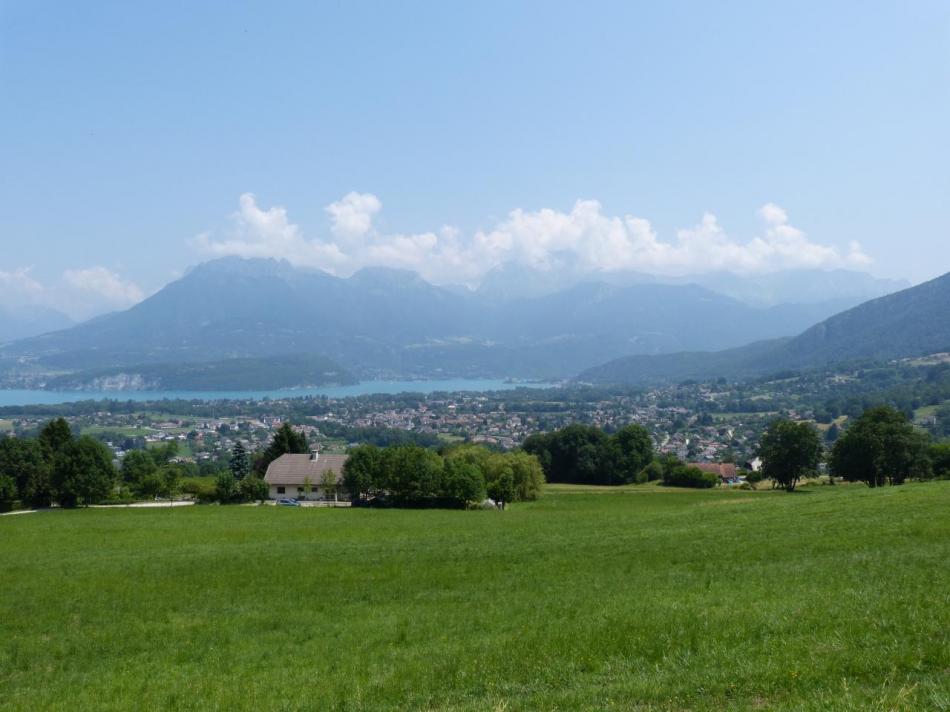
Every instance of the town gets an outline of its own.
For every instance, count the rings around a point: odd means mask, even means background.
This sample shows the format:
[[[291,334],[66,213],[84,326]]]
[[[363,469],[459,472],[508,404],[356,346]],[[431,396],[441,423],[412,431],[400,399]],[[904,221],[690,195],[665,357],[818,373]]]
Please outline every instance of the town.
[[[754,464],[760,435],[775,417],[813,421],[830,444],[846,420],[877,401],[894,402],[921,426],[940,436],[950,425],[950,413],[938,404],[946,400],[946,358],[844,370],[830,369],[734,383],[721,379],[707,383],[688,382],[651,389],[598,388],[567,383],[545,388],[520,388],[508,391],[381,395],[340,398],[311,397],[253,401],[155,401],[136,404],[130,401],[84,402],[49,407],[7,408],[0,410],[0,432],[16,436],[31,436],[52,416],[64,416],[75,432],[94,436],[109,445],[118,461],[127,451],[175,443],[178,461],[195,463],[203,475],[225,468],[237,442],[250,452],[264,449],[281,423],[288,422],[324,452],[343,453],[353,445],[413,443],[429,446],[468,442],[499,450],[517,449],[532,434],[557,430],[573,423],[593,425],[610,432],[632,423],[648,429],[657,451],[689,462]]]

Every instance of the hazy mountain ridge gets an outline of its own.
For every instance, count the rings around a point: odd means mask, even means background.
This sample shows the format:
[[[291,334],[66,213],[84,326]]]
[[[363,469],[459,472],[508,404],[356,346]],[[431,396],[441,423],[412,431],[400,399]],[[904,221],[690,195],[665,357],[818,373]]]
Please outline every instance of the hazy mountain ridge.
[[[773,306],[785,304],[812,304],[834,301],[849,301],[853,305],[910,287],[909,281],[874,277],[870,274],[848,270],[815,270],[799,269],[756,275],[744,275],[728,272],[712,272],[679,277],[654,275],[631,271],[580,273],[568,267],[556,267],[546,270],[534,269],[507,262],[486,274],[476,292],[486,299],[497,301],[544,296],[565,290],[583,282],[596,282],[617,286],[654,285],[697,285],[754,306]]]
[[[37,306],[27,306],[15,308],[0,306],[0,344],[74,326],[75,322],[70,317],[63,313],[53,309]]]
[[[264,358],[237,358],[206,362],[169,364],[153,364],[125,367],[88,370],[44,379],[43,387],[53,390],[83,390],[106,391],[141,390],[265,390],[290,387],[356,383],[356,379],[336,363],[322,356],[306,355],[293,355]]]
[[[666,355],[661,358],[633,355],[616,359],[581,373],[579,380],[601,383],[639,383],[719,376],[742,376],[781,370],[819,367],[830,364],[861,360],[891,360],[950,350],[950,273],[928,282],[887,296],[874,299],[824,320],[795,337],[772,342],[759,342],[735,349],[709,353],[682,353]]]
[[[202,264],[134,307],[68,329],[19,341],[0,349],[3,358],[29,362],[32,366],[64,371],[114,371],[130,367],[279,357],[288,354],[318,354],[349,368],[357,377],[400,376],[414,377],[465,376],[568,377],[619,355],[717,350],[796,333],[853,303],[853,297],[814,303],[756,307],[695,284],[578,282],[566,289],[534,297],[499,297],[434,286],[412,272],[377,267],[365,269],[344,280],[317,270],[295,269],[285,262],[226,258]]]

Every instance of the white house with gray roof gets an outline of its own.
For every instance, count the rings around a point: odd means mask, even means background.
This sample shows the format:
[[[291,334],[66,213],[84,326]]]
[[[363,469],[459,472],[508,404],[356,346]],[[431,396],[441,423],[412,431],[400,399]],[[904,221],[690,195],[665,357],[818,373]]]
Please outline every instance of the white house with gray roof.
[[[272,461],[268,467],[264,479],[269,488],[270,499],[291,498],[313,500],[332,500],[343,495],[341,482],[343,466],[348,458],[348,455],[327,455],[315,451],[308,454],[285,454]]]

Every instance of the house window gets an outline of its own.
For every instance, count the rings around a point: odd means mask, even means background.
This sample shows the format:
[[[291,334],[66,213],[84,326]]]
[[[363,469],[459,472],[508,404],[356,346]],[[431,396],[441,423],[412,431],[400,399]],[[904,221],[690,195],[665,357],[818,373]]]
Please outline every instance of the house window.
[[[285,487],[283,486],[278,486],[277,489],[277,493],[280,494],[284,494],[285,492]]]
[[[298,494],[302,494],[304,491],[303,487],[298,487],[297,490]]]

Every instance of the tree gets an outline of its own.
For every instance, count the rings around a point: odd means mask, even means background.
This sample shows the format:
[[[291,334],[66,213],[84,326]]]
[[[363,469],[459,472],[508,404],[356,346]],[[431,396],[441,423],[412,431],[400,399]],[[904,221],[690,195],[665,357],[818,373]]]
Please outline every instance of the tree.
[[[328,469],[322,476],[322,484],[324,488],[324,493],[327,494],[332,493],[335,502],[337,499],[337,485],[338,479],[336,474],[332,469]]]
[[[124,456],[121,466],[121,476],[123,481],[135,490],[140,491],[159,469],[152,456],[144,450],[132,450]]]
[[[373,494],[382,488],[380,483],[382,478],[381,465],[381,450],[373,445],[361,445],[349,450],[349,456],[344,465],[342,473],[344,486],[354,501],[359,500],[362,496]]]
[[[170,440],[154,447],[146,451],[153,459],[156,465],[159,466],[166,464],[179,455],[179,446],[177,440]]]
[[[932,465],[933,476],[942,479],[950,478],[950,442],[937,443],[930,446],[929,455]]]
[[[527,501],[539,499],[545,480],[543,469],[537,457],[522,451],[515,451],[502,455],[509,461],[514,482],[515,496],[512,501]]]
[[[459,462],[476,467],[482,475],[485,486],[490,487],[501,477],[510,477],[513,484],[513,495],[506,501],[528,501],[540,497],[545,480],[545,473],[537,456],[524,451],[518,451],[503,453],[493,453],[483,446],[467,444],[453,447],[445,451],[444,456],[447,464],[451,462]]]
[[[646,465],[652,461],[654,453],[652,437],[646,429],[639,425],[631,424],[620,429],[609,438],[609,445],[612,455],[609,465],[611,467],[610,480],[618,482],[631,483],[635,481],[637,476]]]
[[[490,498],[499,502],[510,502],[516,499],[516,491],[514,478],[510,469],[505,469],[495,478],[491,482],[487,483],[487,493]]]
[[[237,484],[232,474],[229,470],[222,470],[217,476],[215,482],[215,497],[220,503],[225,504],[233,501],[237,493]]]
[[[380,488],[385,490],[396,500],[403,503],[419,504],[437,497],[441,487],[444,461],[438,454],[430,450],[416,446],[399,446],[385,449],[382,455],[382,471],[385,485]]]
[[[61,445],[53,460],[52,475],[52,485],[55,495],[61,506],[69,507],[94,503],[107,497],[111,491],[117,477],[112,462],[112,453],[104,444],[88,436],[84,436],[77,439],[67,441]]]
[[[0,473],[0,511],[7,511],[11,508],[13,503],[17,498],[17,489],[15,480],[11,476]]]
[[[887,484],[898,485],[910,478],[925,478],[930,476],[931,468],[928,456],[928,437],[926,433],[916,430],[903,413],[889,406],[879,406],[865,411],[839,438],[833,447],[830,460],[832,474],[849,481],[863,481],[873,488]]]
[[[572,424],[560,430],[549,433],[536,434],[528,437],[523,444],[523,449],[527,452],[536,455],[543,466],[547,481],[552,482],[591,484],[610,484],[612,479],[608,462],[607,451],[608,437],[599,428],[578,424]]]
[[[759,448],[759,455],[763,462],[762,468],[764,476],[768,477],[789,492],[793,492],[799,480],[817,471],[822,456],[822,444],[818,432],[811,423],[786,420],[777,420],[770,425],[762,437]]]
[[[175,464],[167,464],[159,470],[159,488],[157,494],[162,497],[171,500],[177,495],[180,489],[182,468]]]
[[[238,441],[232,450],[229,466],[231,473],[236,481],[240,482],[247,477],[250,472],[250,464],[247,452],[242,443]]]
[[[288,422],[284,422],[275,433],[270,444],[256,461],[255,468],[257,474],[263,477],[269,464],[283,454],[306,454],[309,450],[308,442],[305,434],[296,432]]]
[[[837,439],[840,433],[840,429],[836,423],[832,423],[830,427],[826,430],[824,439],[828,443],[834,443]]]
[[[444,499],[461,507],[474,502],[479,502],[484,499],[486,490],[484,478],[479,468],[460,459],[446,460],[444,469],[442,490],[440,496]]]
[[[73,440],[73,435],[69,425],[64,418],[60,417],[45,424],[39,433],[38,440],[43,447],[49,459],[52,459],[65,445]]]
[[[0,442],[0,476],[8,476],[14,481],[18,498],[29,506],[49,506],[52,500],[51,481],[51,465],[44,448],[37,439],[11,438],[2,438]]]

